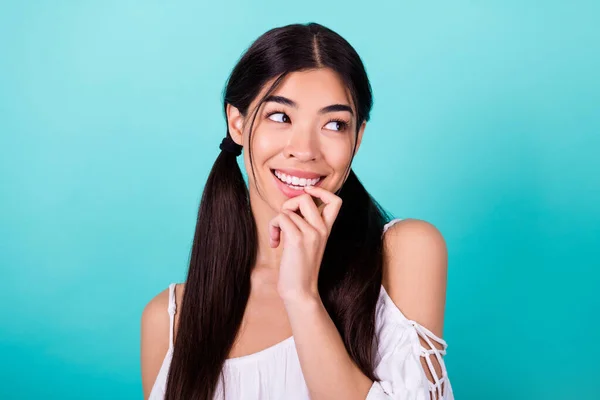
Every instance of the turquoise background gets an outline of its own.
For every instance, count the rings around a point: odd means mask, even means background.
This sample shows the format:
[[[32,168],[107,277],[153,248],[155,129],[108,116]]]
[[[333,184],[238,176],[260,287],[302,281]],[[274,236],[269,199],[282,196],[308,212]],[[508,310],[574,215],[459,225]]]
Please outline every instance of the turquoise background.
[[[141,311],[148,300],[171,282],[184,280],[201,191],[225,131],[220,99],[227,75],[244,49],[268,28],[295,22],[319,21],[349,39],[364,60],[374,89],[375,104],[354,169],[373,196],[398,217],[422,218],[435,224],[446,237],[450,255],[445,337],[449,343],[448,367],[457,399],[600,399],[599,370],[600,164],[600,6],[598,2],[521,1],[389,2],[310,1],[293,2],[117,1],[3,1],[0,7],[0,392],[1,399],[140,399],[139,330]]]

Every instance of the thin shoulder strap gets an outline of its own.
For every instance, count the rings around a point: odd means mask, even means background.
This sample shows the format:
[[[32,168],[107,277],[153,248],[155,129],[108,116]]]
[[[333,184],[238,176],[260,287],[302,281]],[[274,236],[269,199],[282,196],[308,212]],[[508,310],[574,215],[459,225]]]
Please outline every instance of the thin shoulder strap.
[[[396,223],[402,220],[402,218],[395,218],[393,219],[384,225],[382,236],[383,236],[389,227],[393,226]]]
[[[171,283],[169,286],[169,302],[168,311],[170,319],[169,345],[169,348],[173,349],[174,329],[174,318],[176,311],[177,306],[176,305],[176,300],[175,293],[176,283]]]

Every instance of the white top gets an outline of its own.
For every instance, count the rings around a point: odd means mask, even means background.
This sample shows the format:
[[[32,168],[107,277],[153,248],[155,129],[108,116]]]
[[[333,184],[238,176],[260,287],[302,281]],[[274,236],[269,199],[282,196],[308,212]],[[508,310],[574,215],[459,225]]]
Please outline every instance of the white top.
[[[382,381],[373,383],[366,400],[426,400],[433,399],[454,400],[453,392],[442,357],[446,352],[447,345],[445,341],[414,321],[406,318],[393,302],[382,285],[376,307],[376,333],[378,340],[378,349],[375,359],[375,375]],[[249,355],[226,359],[223,368],[227,395],[229,399],[244,400],[269,399],[310,400],[308,389],[304,380],[293,336],[261,351]],[[163,400],[167,377],[173,353],[173,328],[176,309],[175,296],[175,283],[170,283],[169,288],[170,341],[168,350],[150,394],[149,400]],[[223,385],[219,379],[214,399],[223,399]],[[421,357],[425,358],[434,382],[429,380],[421,363]],[[431,361],[432,356],[437,359],[441,367],[441,376],[438,376]],[[384,226],[384,234],[387,228],[401,219],[394,219]],[[431,341],[437,342],[442,345],[442,351],[436,348]],[[423,339],[427,345],[422,345],[419,338]]]

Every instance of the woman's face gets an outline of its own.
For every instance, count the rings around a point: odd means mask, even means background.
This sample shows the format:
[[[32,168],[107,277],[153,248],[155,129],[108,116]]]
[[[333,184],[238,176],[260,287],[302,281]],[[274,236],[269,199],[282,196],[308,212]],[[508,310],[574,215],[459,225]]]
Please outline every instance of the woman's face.
[[[329,68],[290,73],[261,106],[256,117],[251,138],[251,149],[256,180],[252,173],[249,156],[249,129],[254,110],[260,98],[264,96],[274,79],[268,82],[251,105],[245,119],[234,107],[228,106],[228,122],[232,138],[244,147],[244,163],[248,175],[251,200],[258,186],[259,192],[275,211],[279,212],[281,205],[289,198],[306,193],[300,188],[305,185],[318,185],[334,193],[340,188],[346,178],[346,171],[351,160],[355,141],[358,149],[365,125],[361,125],[357,139],[356,132],[356,111],[352,105],[349,91],[336,73]]]

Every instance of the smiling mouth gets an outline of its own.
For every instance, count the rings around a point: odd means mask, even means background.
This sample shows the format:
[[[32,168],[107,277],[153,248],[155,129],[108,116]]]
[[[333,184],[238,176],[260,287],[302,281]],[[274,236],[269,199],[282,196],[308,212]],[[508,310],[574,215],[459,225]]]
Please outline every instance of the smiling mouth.
[[[275,178],[289,187],[295,189],[300,190],[307,186],[318,186],[323,180],[326,176],[320,176],[316,182],[314,179],[303,179],[301,178],[297,180],[296,184],[285,181],[281,179],[275,169],[270,169],[271,172]]]

